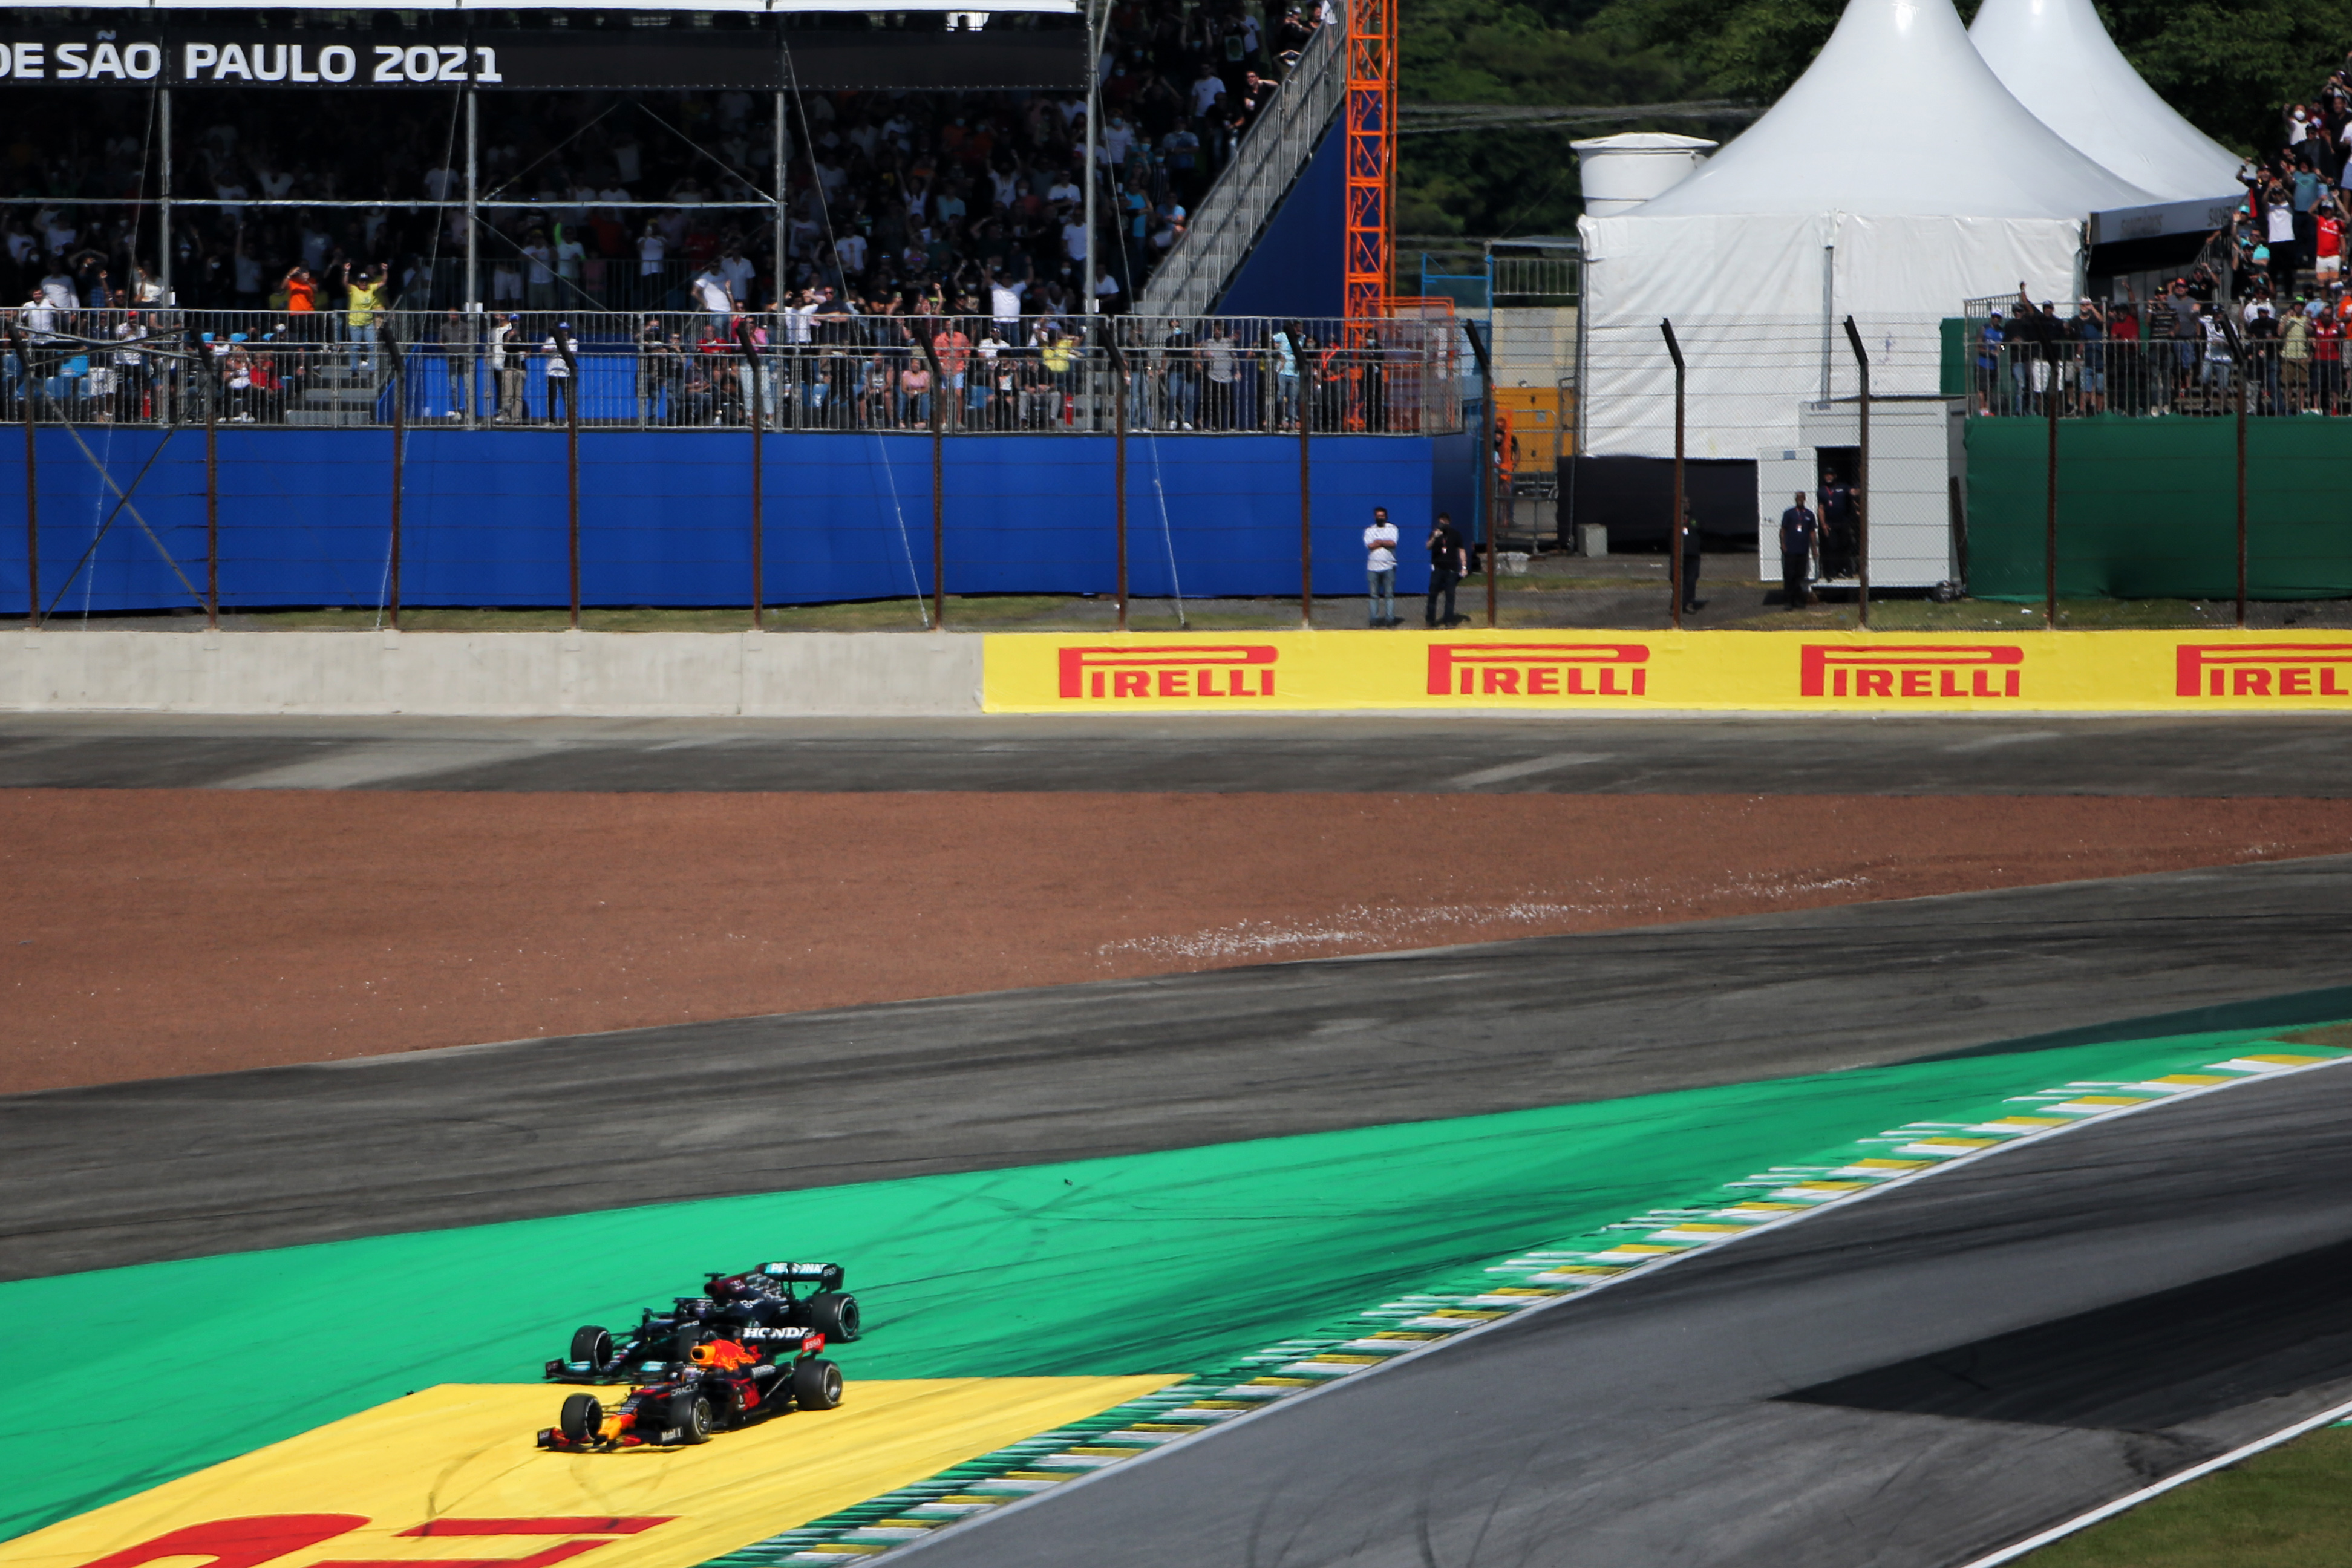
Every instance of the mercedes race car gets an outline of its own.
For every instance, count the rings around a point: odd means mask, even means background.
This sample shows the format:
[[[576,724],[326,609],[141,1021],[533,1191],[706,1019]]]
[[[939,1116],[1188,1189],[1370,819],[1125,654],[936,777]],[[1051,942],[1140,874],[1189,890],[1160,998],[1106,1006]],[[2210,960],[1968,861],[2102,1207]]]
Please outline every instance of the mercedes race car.
[[[837,1408],[843,1399],[843,1378],[836,1365],[815,1353],[824,1348],[824,1335],[809,1330],[774,1331],[794,1336],[790,1349],[762,1349],[730,1338],[713,1338],[694,1345],[685,1363],[667,1363],[660,1372],[644,1377],[609,1414],[596,1395],[577,1392],[564,1398],[556,1426],[538,1432],[536,1441],[541,1448],[573,1452],[699,1445],[715,1434],[789,1411]]]
[[[769,1262],[737,1274],[709,1274],[703,1296],[677,1298],[667,1313],[645,1309],[640,1323],[619,1339],[601,1325],[584,1325],[574,1331],[568,1357],[545,1363],[545,1375],[551,1381],[582,1384],[636,1383],[669,1366],[689,1364],[693,1350],[709,1339],[724,1338],[751,1347],[790,1348],[812,1333],[838,1343],[859,1338],[861,1315],[855,1297],[842,1291],[845,1269],[833,1263]],[[815,1287],[806,1295],[795,1293],[795,1284]]]

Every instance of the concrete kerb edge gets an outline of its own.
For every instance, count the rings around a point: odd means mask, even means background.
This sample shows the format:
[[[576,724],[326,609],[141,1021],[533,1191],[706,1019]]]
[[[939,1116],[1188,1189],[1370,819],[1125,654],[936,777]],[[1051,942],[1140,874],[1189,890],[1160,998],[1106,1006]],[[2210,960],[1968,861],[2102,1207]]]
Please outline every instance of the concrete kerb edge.
[[[2347,1056],[2189,1089],[2017,1138],[1879,1183],[1845,1199],[1750,1227],[1715,1245],[1682,1252],[1478,1326],[1253,1410],[1118,1464],[1087,1472],[1053,1489],[951,1523],[923,1538],[898,1545],[887,1553],[894,1563],[950,1536],[957,1536],[1183,1449],[1190,1449],[1222,1435],[1421,1359],[1444,1352],[1467,1341],[1587,1300],[1607,1289],[1648,1278],[1696,1256],[1715,1256],[1755,1236],[1781,1230],[1829,1212],[1844,1212],[1870,1199],[2024,1147],[2059,1139],[2090,1125],[2104,1126],[2158,1109],[2219,1093],[2253,1082],[2269,1082],[2352,1062]],[[2053,1540],[2209,1471],[2352,1412],[2347,1406],[2301,1422],[2284,1431],[2103,1506],[2046,1533]],[[1968,1568],[1996,1568],[2042,1543],[2039,1536],[1964,1565]]]

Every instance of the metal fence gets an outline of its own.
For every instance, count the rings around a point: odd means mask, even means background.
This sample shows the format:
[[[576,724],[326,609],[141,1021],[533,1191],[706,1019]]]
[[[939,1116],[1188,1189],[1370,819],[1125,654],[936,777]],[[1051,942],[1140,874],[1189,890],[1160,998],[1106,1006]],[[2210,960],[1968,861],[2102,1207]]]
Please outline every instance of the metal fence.
[[[2,392],[12,416],[75,424],[169,425],[205,421],[316,427],[436,423],[495,428],[579,425],[679,429],[751,425],[787,430],[1074,433],[1143,430],[1265,434],[1299,429],[1319,434],[1433,435],[1464,429],[1462,339],[1450,321],[1343,321],[1204,317],[987,318],[656,312],[643,314],[395,312],[355,323],[345,312],[47,310],[28,306],[15,314]]]
[[[1987,334],[1979,324],[1966,346],[1970,416],[2226,416],[2242,410],[2251,417],[2352,415],[2352,387],[2347,387],[2342,336],[2305,330],[2289,337],[2200,329],[2197,337],[2119,338],[2109,335],[2020,340]]]

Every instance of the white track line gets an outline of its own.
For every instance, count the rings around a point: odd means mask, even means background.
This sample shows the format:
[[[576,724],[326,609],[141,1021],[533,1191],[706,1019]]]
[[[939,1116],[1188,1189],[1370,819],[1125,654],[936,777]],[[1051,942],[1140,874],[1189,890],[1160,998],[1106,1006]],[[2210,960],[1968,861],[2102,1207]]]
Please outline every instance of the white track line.
[[[2134,1508],[2162,1494],[2326,1426],[2352,1416],[2352,1402],[2347,1402],[2221,1456],[2200,1464],[1988,1555],[1972,1560],[1961,1568],[1995,1568]]]
[[[1265,1405],[1115,1465],[1084,1472],[1072,1480],[955,1521],[925,1537],[891,1549],[888,1554],[895,1563],[941,1540],[961,1535],[995,1520],[1041,1504],[1078,1489],[1132,1470],[1340,1388],[1359,1386],[1365,1379],[1442,1352],[1478,1335],[1514,1324],[1637,1279],[1647,1279],[1687,1258],[1716,1255],[1751,1236],[1776,1231],[1827,1212],[1843,1212],[1871,1198],[2006,1152],[2067,1135],[2087,1126],[2105,1126],[2148,1110],[2223,1092],[2247,1083],[2273,1081],[2352,1062],[2352,1054],[2343,1057],[2243,1076],[2225,1082],[2189,1089],[2024,1135],[1883,1182],[1848,1196],[1780,1219],[1748,1227],[1724,1241],[1679,1252],[1598,1283],[1454,1333],[1355,1373]],[[2243,1042],[2248,1049],[2282,1044],[2273,1038]],[[2202,1466],[2145,1494],[2204,1472]],[[1979,1568],[2009,1559],[1996,1556],[1962,1568]],[[2282,1441],[2309,1427],[2299,1426],[2275,1440]]]

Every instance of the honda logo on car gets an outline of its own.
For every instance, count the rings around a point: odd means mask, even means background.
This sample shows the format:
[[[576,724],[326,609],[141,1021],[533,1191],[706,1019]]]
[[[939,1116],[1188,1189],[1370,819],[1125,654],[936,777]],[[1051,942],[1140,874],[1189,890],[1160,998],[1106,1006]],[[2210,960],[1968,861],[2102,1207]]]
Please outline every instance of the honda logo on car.
[[[1223,645],[1065,647],[1059,649],[1059,692],[1062,699],[1273,698],[1278,647],[1269,644]]]
[[[1898,646],[1881,648],[1843,645],[1807,644],[1801,650],[1800,695],[1808,698],[1836,697],[1915,699],[2016,698],[2021,695],[2025,648],[2019,645],[1977,645]]]
[[[1433,643],[1428,648],[1426,694],[1432,696],[1645,696],[1649,647],[1638,643]]]
[[[2347,684],[2347,669],[2352,669],[2352,643],[2210,644],[2183,643],[2176,650],[2176,694],[2180,697],[2352,697],[2352,684]]]

